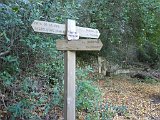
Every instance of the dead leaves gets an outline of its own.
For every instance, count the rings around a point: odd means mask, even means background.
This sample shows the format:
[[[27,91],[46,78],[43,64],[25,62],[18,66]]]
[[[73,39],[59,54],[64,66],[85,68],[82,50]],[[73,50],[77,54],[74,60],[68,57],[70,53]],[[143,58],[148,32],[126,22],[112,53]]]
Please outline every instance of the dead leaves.
[[[99,84],[103,89],[104,95],[104,99],[107,101],[111,101],[111,104],[114,105],[124,105],[127,107],[128,113],[127,115],[123,116],[117,116],[117,114],[114,118],[114,120],[119,120],[124,119],[122,120],[129,119],[133,120],[142,119],[140,120],[155,118],[160,118],[160,100],[159,103],[154,104],[151,99],[151,96],[156,95],[160,95],[160,84],[151,84],[139,83],[135,83],[131,81],[128,81],[128,80],[121,77],[114,77],[112,78],[111,78],[104,83],[104,81],[103,80],[103,84]]]

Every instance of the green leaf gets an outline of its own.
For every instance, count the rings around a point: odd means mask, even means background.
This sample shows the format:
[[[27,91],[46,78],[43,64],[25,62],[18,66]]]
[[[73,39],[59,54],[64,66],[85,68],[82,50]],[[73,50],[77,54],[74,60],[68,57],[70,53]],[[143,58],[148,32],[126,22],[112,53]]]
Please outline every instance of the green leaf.
[[[18,12],[19,11],[19,7],[12,7],[12,9],[14,12]]]

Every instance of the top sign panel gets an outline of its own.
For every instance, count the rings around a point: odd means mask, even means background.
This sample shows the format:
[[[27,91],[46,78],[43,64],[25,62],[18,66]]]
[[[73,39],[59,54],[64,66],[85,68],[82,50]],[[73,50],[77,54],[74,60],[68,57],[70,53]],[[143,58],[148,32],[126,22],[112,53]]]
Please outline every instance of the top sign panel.
[[[87,28],[83,27],[78,27],[77,25],[76,30],[77,28],[77,33],[79,33],[79,36],[83,37],[92,38],[99,38],[100,34],[98,30],[98,29]]]
[[[64,24],[52,23],[53,22],[40,21],[36,20],[31,24],[33,25],[31,25],[34,30],[34,31],[39,32],[49,33],[58,34],[65,35],[66,33],[66,28]],[[79,35],[80,37],[95,38],[99,38],[100,34],[98,30],[99,29],[94,29],[90,28],[80,27],[76,26],[76,31]]]
[[[34,30],[34,31],[39,32],[49,33],[58,34],[63,34],[61,35],[65,34],[65,25],[63,24],[54,23],[50,22],[42,21],[35,20],[31,25]]]

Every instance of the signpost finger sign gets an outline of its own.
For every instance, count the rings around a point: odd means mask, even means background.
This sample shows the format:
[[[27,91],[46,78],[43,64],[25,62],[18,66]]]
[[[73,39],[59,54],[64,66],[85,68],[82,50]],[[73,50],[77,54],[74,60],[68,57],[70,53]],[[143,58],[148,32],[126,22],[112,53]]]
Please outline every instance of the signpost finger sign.
[[[61,24],[49,22],[44,21],[34,20],[34,21],[31,25],[34,31],[38,32],[47,33],[59,34],[64,35],[68,32],[66,32],[66,28],[65,24]],[[83,27],[76,26],[76,33],[81,37],[91,38],[95,38],[95,39],[99,38],[100,34],[98,30],[98,29],[87,28]],[[71,30],[70,32],[72,32]]]
[[[67,35],[67,39],[65,40],[57,40],[56,45],[57,49],[65,51],[64,56],[64,69],[65,67],[64,76],[64,120],[75,120],[75,86],[76,84],[75,79],[76,59],[76,51],[97,51],[101,50],[102,46],[103,46],[102,42],[98,39],[100,35],[98,29],[96,29],[81,27],[76,26],[76,22],[73,20],[67,20],[67,22],[65,26],[65,24],[61,24],[43,21],[34,20],[34,21],[31,25],[34,30],[34,31],[38,32],[47,33],[59,34],[63,35]],[[79,37],[80,37],[95,38],[93,39],[79,39]]]

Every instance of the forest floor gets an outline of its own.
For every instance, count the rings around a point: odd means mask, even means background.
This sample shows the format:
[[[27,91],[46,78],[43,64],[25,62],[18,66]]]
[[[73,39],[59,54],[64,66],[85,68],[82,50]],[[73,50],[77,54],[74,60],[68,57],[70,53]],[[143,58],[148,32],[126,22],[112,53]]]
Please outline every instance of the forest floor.
[[[115,76],[113,77],[105,78],[98,81],[100,87],[101,87],[104,94],[104,100],[107,101],[111,101],[112,106],[117,105],[121,105],[126,106],[127,110],[127,113],[124,115],[119,115],[117,114],[114,119],[115,120],[156,120],[160,120],[160,82],[152,83],[146,83],[146,82],[124,76]]]

